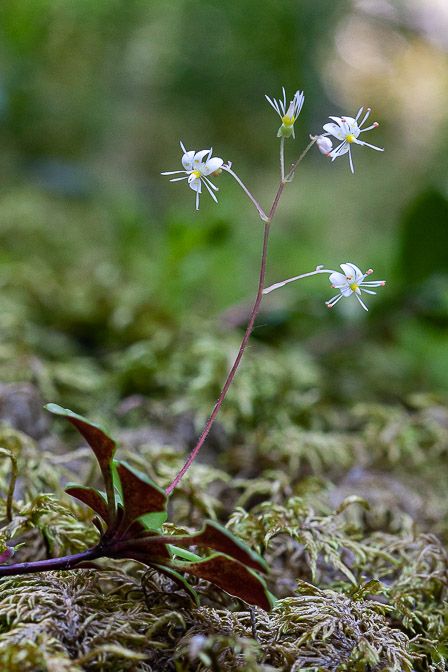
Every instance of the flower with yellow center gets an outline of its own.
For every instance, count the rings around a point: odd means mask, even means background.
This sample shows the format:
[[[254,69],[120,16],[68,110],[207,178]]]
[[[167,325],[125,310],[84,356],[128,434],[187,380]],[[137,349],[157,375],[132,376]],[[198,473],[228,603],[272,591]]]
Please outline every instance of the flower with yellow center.
[[[265,96],[267,100],[281,118],[282,124],[278,130],[277,137],[291,137],[295,138],[294,129],[294,124],[301,111],[304,101],[304,93],[297,90],[287,109],[286,106],[286,93],[284,87],[282,87],[283,95],[283,99],[272,99],[267,96]]]
[[[342,141],[340,145],[330,152],[330,156],[333,161],[340,156],[349,153],[349,159],[351,171],[354,174],[354,170],[351,152],[351,145],[355,144],[367,146],[378,151],[384,151],[384,149],[370,144],[358,139],[361,133],[375,128],[379,125],[376,121],[370,126],[363,129],[361,128],[372,111],[368,108],[360,124],[358,126],[358,120],[364,110],[363,106],[358,112],[356,118],[348,117],[341,117],[329,116],[337,123],[326,123],[323,127],[327,134],[331,135]]]
[[[163,175],[168,175],[184,173],[182,177],[173,178],[169,181],[177,181],[187,179],[189,185],[192,190],[196,191],[196,210],[199,210],[199,196],[202,191],[202,183],[204,183],[213,200],[217,203],[217,199],[214,191],[218,191],[218,188],[210,181],[209,177],[216,177],[220,172],[224,161],[220,158],[211,156],[213,149],[208,149],[197,152],[194,150],[187,151],[181,141],[180,143],[181,148],[184,153],[182,159],[182,164],[185,170],[170,171],[160,173]]]
[[[332,287],[338,289],[339,293],[326,302],[327,307],[333,307],[341,298],[350,296],[354,294],[363,308],[367,311],[368,309],[360,297],[362,291],[371,294],[377,294],[371,288],[385,285],[385,281],[365,281],[364,279],[373,272],[371,268],[363,274],[361,270],[355,265],[351,263],[340,264],[343,273],[335,271],[330,274],[329,279],[332,284]]]

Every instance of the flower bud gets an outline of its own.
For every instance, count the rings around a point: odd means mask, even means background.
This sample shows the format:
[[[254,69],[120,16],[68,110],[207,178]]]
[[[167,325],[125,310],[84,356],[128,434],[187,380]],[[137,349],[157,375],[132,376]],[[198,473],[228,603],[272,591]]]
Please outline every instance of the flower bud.
[[[319,151],[327,156],[330,156],[330,153],[333,147],[333,144],[331,140],[327,137],[323,136],[319,136],[316,141],[316,144],[319,149]]]

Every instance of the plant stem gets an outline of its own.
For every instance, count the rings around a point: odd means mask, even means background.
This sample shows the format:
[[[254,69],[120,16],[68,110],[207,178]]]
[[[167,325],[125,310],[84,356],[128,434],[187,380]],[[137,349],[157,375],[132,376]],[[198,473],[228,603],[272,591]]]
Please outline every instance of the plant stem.
[[[268,218],[264,211],[255,198],[247,188],[242,181],[238,176],[231,168],[231,163],[222,165],[222,169],[231,174],[244,191],[249,198],[255,206],[263,222],[266,222]]]
[[[283,182],[285,178],[284,167],[284,144],[285,138],[282,136],[280,140],[280,163],[281,177],[281,181]]]
[[[322,273],[326,273],[330,274],[335,272],[329,269],[325,269],[321,266],[318,266],[314,271],[302,274],[274,284],[268,287],[263,290],[263,295],[267,294],[276,289],[282,287],[291,282],[307,277]]]
[[[209,432],[220,409],[221,405],[232,382],[241,360],[249,338],[253,328],[254,323],[263,294],[263,288],[266,264],[268,240],[269,236],[270,226],[273,211],[271,208],[271,213],[269,218],[265,223],[263,246],[258,289],[257,295],[255,301],[243,339],[234,363],[227,378],[217,402],[209,419],[197,443],[186,462],[178,474],[166,490],[167,495],[171,493],[188,469],[202,446]],[[283,183],[279,188],[280,194],[283,189]],[[277,192],[276,201],[278,202],[279,195]]]
[[[82,562],[96,559],[104,555],[103,551],[97,546],[79,553],[58,558],[49,559],[31,562],[20,563],[0,566],[0,577],[14,575],[19,575],[53,570],[70,570],[76,568],[77,565]]]

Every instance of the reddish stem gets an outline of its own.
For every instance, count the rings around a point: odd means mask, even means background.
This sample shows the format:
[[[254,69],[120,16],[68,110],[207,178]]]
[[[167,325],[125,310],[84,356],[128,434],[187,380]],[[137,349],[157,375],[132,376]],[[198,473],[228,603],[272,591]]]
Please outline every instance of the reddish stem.
[[[243,355],[249,338],[252,331],[255,320],[262,298],[267,256],[267,251],[270,227],[271,222],[284,187],[284,181],[279,186],[279,187],[268,217],[265,222],[263,246],[257,295],[255,301],[243,339],[234,363],[227,378],[217,402],[209,419],[196,445],[181,470],[165,491],[169,495],[177,485],[191,465],[203,444],[217,416],[223,401],[235,375]]]
[[[79,563],[93,560],[103,556],[104,552],[98,546],[79,553],[58,558],[47,559],[38,561],[13,564],[0,566],[0,577],[12,575],[20,575],[45,571],[56,570],[68,570],[75,569]]]

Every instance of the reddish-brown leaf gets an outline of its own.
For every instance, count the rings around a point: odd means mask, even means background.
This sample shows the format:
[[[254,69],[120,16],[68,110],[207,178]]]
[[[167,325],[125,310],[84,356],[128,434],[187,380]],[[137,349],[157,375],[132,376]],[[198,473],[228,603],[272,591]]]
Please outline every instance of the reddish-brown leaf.
[[[259,606],[266,611],[270,611],[271,604],[264,580],[240,562],[222,554],[216,554],[206,559],[196,562],[183,562],[172,560],[169,566],[177,571],[188,573],[207,580],[232,595],[240,598],[251,605]]]
[[[95,489],[89,487],[68,485],[65,490],[66,493],[76,498],[91,508],[96,513],[109,525],[109,518],[107,504],[103,496]]]
[[[147,513],[162,512],[166,510],[167,497],[166,493],[147,477],[135,470],[124,462],[120,462],[117,466],[117,470],[120,480],[122,490],[123,504],[124,509],[122,521],[120,523],[120,529],[123,533],[137,518]]]
[[[268,573],[269,569],[265,561],[255,552],[248,548],[246,544],[235,537],[231,533],[214,521],[207,521],[202,530],[198,533],[190,535],[174,535],[170,536],[166,535],[160,535],[150,541],[152,552],[158,554],[158,549],[167,544],[171,544],[177,546],[197,546],[210,548],[225,554],[239,561],[243,564],[257,571]],[[136,542],[136,547],[140,545],[140,541],[135,534]],[[125,535],[129,538],[129,534]]]
[[[73,412],[69,409],[65,409],[54,403],[50,403],[44,407],[49,411],[65,418],[74,425],[76,429],[80,432],[92,449],[98,461],[104,480],[106,493],[108,501],[108,509],[110,518],[115,515],[115,500],[111,469],[112,458],[116,450],[116,443],[106,432],[102,427]]]

